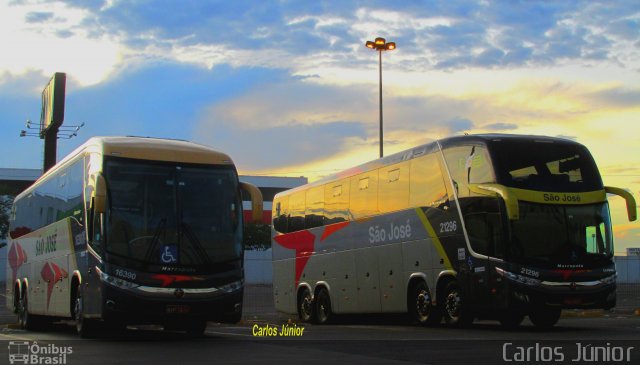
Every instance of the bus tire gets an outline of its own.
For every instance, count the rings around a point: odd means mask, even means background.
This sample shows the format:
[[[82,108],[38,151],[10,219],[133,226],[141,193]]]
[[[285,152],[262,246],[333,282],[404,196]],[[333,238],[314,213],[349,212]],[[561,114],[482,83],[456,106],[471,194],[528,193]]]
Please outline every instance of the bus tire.
[[[208,324],[206,320],[193,320],[188,323],[186,331],[188,336],[192,338],[198,338],[203,337],[206,330]]]
[[[448,325],[456,327],[465,327],[471,324],[474,318],[467,305],[459,286],[455,280],[451,280],[446,284],[444,292],[444,301],[440,302],[443,306],[443,313],[445,321]]]
[[[561,313],[561,308],[550,307],[544,306],[539,307],[535,308],[529,313],[529,317],[531,321],[536,327],[544,329],[548,329],[553,327],[558,321],[560,317]]]
[[[221,319],[220,323],[229,324],[236,324],[240,322],[242,318],[242,313],[240,310],[239,312],[235,312],[230,314],[225,314]]]
[[[34,318],[29,314],[28,307],[28,296],[26,292],[23,292],[18,301],[18,317],[19,325],[21,329],[29,330],[33,330],[33,322]]]
[[[309,289],[303,286],[299,293],[297,302],[298,312],[299,319],[303,322],[311,322],[314,317],[314,306],[313,299],[311,293]]]
[[[514,329],[518,328],[524,319],[525,314],[519,311],[507,311],[500,315],[502,316],[499,319],[501,326],[506,329]]]
[[[326,324],[330,322],[332,318],[331,302],[328,290],[324,287],[321,287],[318,291],[316,295],[315,304],[315,322],[318,324]]]
[[[84,306],[82,292],[82,288],[80,284],[78,284],[74,292],[75,293],[74,304],[74,315],[76,331],[81,338],[90,338],[95,336],[96,332],[97,323],[90,319],[84,318]]]
[[[436,309],[433,305],[431,294],[427,284],[423,281],[419,281],[412,284],[410,288],[407,305],[410,319],[421,325],[431,325],[436,324],[440,321],[441,317],[439,317]]]

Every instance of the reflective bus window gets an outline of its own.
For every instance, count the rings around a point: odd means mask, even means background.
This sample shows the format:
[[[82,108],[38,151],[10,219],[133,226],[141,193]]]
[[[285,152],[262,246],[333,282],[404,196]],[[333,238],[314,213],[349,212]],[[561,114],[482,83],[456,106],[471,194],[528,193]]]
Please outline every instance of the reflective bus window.
[[[288,232],[293,232],[305,229],[305,192],[301,191],[293,194],[290,196],[289,205],[289,209],[290,213],[288,223]]]
[[[448,198],[442,173],[439,164],[438,157],[435,153],[410,160],[410,177],[411,175],[409,204],[413,207],[428,206],[442,209],[447,202]]]
[[[349,220],[349,178],[338,182],[330,183],[325,186],[325,224],[331,224]]]
[[[319,186],[307,190],[306,195],[305,223],[305,229],[319,227],[324,224],[324,186]]]
[[[504,140],[492,142],[490,146],[498,178],[498,182],[511,187],[544,191],[572,191],[576,192],[593,191],[602,189],[602,181],[592,157],[585,147],[574,143],[558,141],[517,141]]]
[[[476,145],[469,145],[450,148],[444,150],[445,159],[455,186],[459,197],[466,197],[471,195],[467,184],[471,183],[476,184],[494,182],[495,180],[489,156],[485,147]]]
[[[289,198],[290,197],[286,196],[281,198],[274,202],[275,206],[275,212],[273,222],[274,229],[278,232],[283,233],[288,233],[288,216],[289,212],[288,205]]]
[[[380,212],[390,212],[405,209],[408,207],[409,199],[409,163],[408,161],[380,169],[381,179],[379,186],[380,188],[378,197],[379,201],[379,208]]]
[[[351,179],[350,210],[351,216],[356,219],[362,217],[373,215],[378,213],[378,170],[374,170],[366,173],[355,176]]]

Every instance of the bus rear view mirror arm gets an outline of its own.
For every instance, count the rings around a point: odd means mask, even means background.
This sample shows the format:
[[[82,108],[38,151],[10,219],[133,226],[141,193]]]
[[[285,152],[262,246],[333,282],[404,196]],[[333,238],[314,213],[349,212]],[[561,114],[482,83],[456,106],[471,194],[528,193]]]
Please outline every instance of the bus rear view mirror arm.
[[[106,182],[102,174],[96,174],[95,179],[94,195],[93,196],[94,212],[98,214],[106,212],[106,201],[107,189]]]
[[[261,223],[263,216],[263,199],[262,194],[256,186],[249,183],[244,182],[240,182],[240,186],[242,190],[246,191],[250,196],[251,200],[252,212],[252,219],[253,223]]]
[[[637,218],[636,202],[632,194],[625,190],[620,188],[605,186],[606,193],[617,195],[625,199],[626,203],[628,217],[629,221],[635,221]]]
[[[519,211],[518,200],[516,196],[505,186],[497,184],[488,184],[469,184],[471,191],[481,194],[486,194],[486,192],[492,192],[498,195],[504,200],[509,220],[519,220]]]

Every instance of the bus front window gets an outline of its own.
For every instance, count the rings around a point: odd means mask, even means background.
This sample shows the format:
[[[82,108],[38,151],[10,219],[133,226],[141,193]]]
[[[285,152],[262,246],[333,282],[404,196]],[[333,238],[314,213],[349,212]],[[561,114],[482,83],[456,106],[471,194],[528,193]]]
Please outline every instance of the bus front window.
[[[508,250],[509,260],[526,264],[554,265],[563,264],[570,265],[578,263],[590,264],[611,257],[613,253],[612,234],[607,203],[577,206],[548,205],[520,202],[520,220],[511,221],[511,235]]]
[[[170,265],[206,265],[240,259],[242,253],[240,222],[241,206],[236,175],[234,169],[209,166],[177,166],[173,164],[148,163],[109,158],[106,162],[106,178],[109,189],[109,204],[106,235],[108,253],[151,264]]]

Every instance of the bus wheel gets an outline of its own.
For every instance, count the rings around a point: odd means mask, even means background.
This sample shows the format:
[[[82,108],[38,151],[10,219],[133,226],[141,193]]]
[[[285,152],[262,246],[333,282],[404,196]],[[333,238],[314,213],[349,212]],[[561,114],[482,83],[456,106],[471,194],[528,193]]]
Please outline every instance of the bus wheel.
[[[187,326],[187,334],[189,337],[196,338],[203,337],[205,331],[207,327],[207,321],[205,320],[192,320]]]
[[[21,329],[32,329],[33,325],[32,324],[32,319],[28,311],[28,304],[27,293],[25,292],[18,301],[18,318],[19,324]]]
[[[499,320],[502,327],[508,329],[514,329],[519,327],[525,316],[525,314],[521,312],[517,311],[507,311],[502,314]]]
[[[422,325],[429,324],[434,324],[438,322],[440,318],[438,318],[435,307],[433,306],[432,299],[428,286],[424,281],[420,281],[412,286],[408,300],[408,307],[410,319],[417,322]]]
[[[303,288],[300,293],[298,297],[298,314],[301,321],[306,322],[310,322],[313,318],[314,315],[313,310],[313,300],[310,292],[308,288]]]
[[[462,327],[470,325],[473,321],[473,317],[466,306],[460,289],[458,285],[455,281],[451,281],[445,286],[444,307],[444,318],[446,323],[452,326]]]
[[[92,320],[84,318],[84,308],[82,294],[82,290],[81,285],[78,284],[75,291],[74,306],[74,315],[76,330],[78,334],[81,338],[89,338],[93,336],[95,332],[95,324]]]
[[[46,321],[47,317],[36,315],[29,313],[28,308],[28,294],[25,292],[18,302],[18,319],[20,328],[28,330],[41,330],[46,329]]]
[[[545,329],[548,329],[554,326],[558,321],[560,317],[561,313],[561,308],[548,307],[542,306],[533,309],[531,313],[529,313],[529,317],[532,323],[537,327]]]
[[[332,314],[330,297],[328,292],[326,288],[322,287],[319,290],[316,296],[315,305],[315,315],[316,323],[320,324],[324,324],[328,323],[331,319]]]

